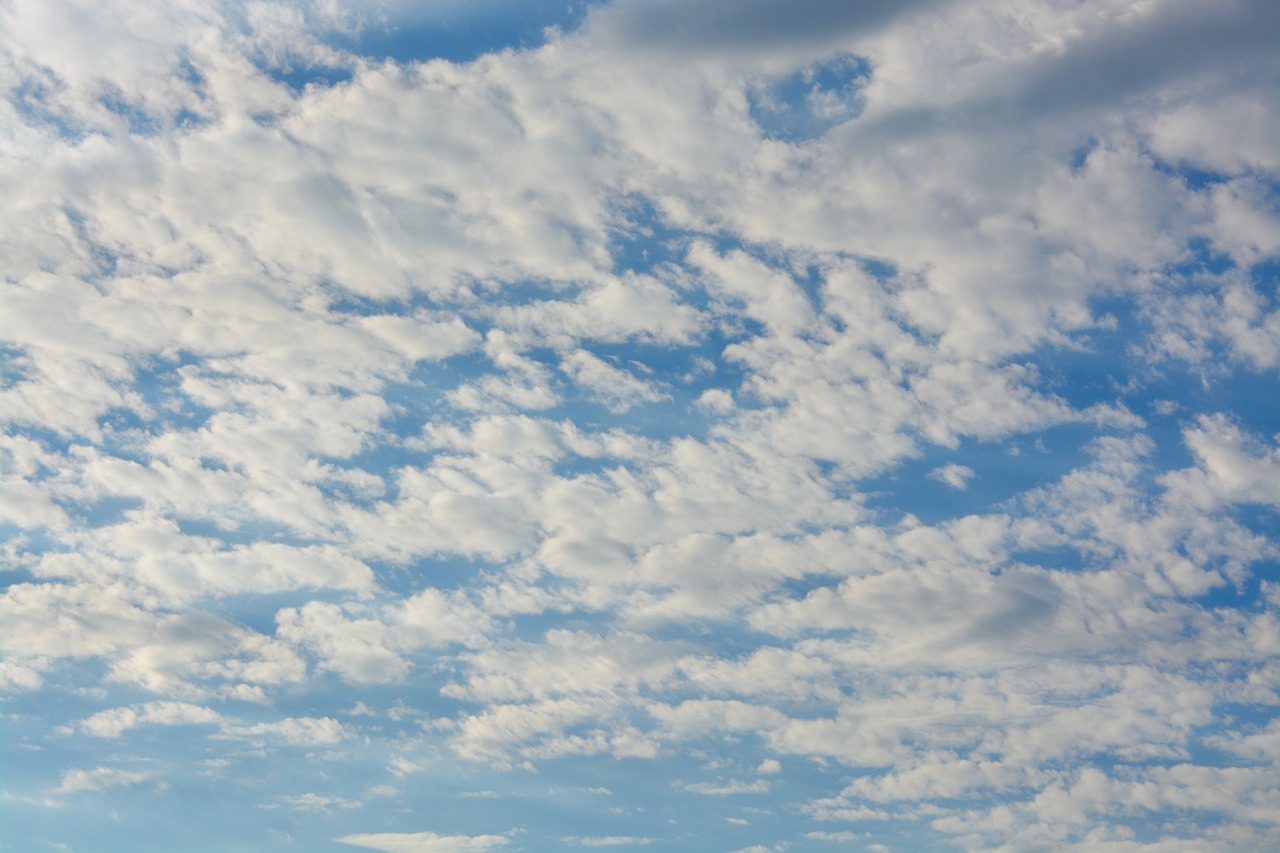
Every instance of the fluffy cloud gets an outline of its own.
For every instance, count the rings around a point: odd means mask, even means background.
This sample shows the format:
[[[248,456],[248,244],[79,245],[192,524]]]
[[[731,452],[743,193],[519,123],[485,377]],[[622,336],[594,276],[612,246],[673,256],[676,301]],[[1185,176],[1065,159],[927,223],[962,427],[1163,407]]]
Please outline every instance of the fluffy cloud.
[[[0,682],[31,747],[47,721],[79,749],[151,758],[147,727],[180,725],[226,758],[229,778],[278,744],[342,753],[354,769],[314,787],[286,755],[258,805],[326,818],[396,800],[401,782],[458,774],[647,764],[627,784],[661,790],[689,825],[704,817],[676,800],[769,803],[749,818],[777,844],[860,840],[844,823],[873,820],[972,849],[1265,849],[1275,841],[1274,714],[1280,682],[1274,531],[1280,464],[1269,413],[1280,334],[1273,282],[1280,237],[1271,91],[1280,18],[1261,0],[999,4],[958,2],[597,4],[525,46],[455,62],[430,56],[422,14],[342,3],[11,2],[0,9],[0,294],[1,517]],[[638,812],[610,812],[625,828],[551,825],[568,811],[529,810],[537,844],[643,845],[674,832]],[[513,835],[380,832],[337,841],[392,852],[497,850]],[[125,769],[66,770],[31,758],[37,787],[108,794],[157,775]]]
[[[221,715],[208,708],[187,703],[171,702],[150,702],[137,707],[129,707],[110,709],[96,713],[85,719],[78,727],[83,731],[99,737],[118,738],[126,731],[141,725],[215,724],[221,722]]]

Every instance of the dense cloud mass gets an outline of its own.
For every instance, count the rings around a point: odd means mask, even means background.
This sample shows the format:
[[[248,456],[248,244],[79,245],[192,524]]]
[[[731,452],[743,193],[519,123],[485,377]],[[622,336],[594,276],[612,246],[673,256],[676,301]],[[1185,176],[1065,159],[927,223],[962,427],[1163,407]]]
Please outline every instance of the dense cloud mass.
[[[0,850],[478,853],[609,847],[728,853],[828,851],[1265,851],[1280,847],[1280,142],[1280,8],[1264,0],[617,2],[586,6],[284,0],[0,0],[0,708],[4,722]]]

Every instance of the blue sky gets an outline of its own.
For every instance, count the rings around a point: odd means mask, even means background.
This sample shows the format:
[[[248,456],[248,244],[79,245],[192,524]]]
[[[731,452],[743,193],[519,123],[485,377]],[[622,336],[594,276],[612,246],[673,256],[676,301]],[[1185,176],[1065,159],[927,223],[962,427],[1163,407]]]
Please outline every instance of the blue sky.
[[[1280,123],[1275,108],[1280,13],[1262,1],[748,2],[478,3],[7,0],[0,11],[0,660],[0,851],[534,853],[594,848],[729,853],[940,851],[1264,851],[1280,846],[1280,382]]]

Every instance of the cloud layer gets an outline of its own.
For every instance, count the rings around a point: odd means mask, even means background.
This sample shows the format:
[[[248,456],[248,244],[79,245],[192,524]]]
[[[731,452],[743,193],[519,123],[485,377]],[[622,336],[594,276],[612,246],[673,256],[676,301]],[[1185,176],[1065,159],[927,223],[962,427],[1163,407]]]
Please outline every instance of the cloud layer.
[[[1275,400],[1280,353],[1275,91],[1280,17],[1266,2],[902,3],[611,3],[583,9],[535,43],[495,45],[466,62],[432,41],[464,19],[343,2],[10,2],[0,6],[0,300],[1,687],[10,728],[4,805],[15,843],[101,850],[109,813],[143,815],[194,800],[209,804],[209,843],[414,852],[650,845],[675,850],[1265,850],[1280,841],[1277,755],[1280,461]],[[136,850],[172,847],[178,827],[116,841]]]

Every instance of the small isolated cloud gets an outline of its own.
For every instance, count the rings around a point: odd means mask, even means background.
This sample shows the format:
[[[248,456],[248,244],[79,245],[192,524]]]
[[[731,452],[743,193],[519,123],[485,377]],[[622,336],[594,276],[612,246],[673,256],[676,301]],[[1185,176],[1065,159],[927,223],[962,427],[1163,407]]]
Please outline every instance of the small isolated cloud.
[[[97,791],[136,784],[151,778],[154,774],[144,771],[129,771],[113,768],[99,767],[91,769],[74,769],[63,772],[61,784],[56,790],[60,793],[70,793],[84,791]]]
[[[135,706],[115,708],[99,712],[85,719],[79,726],[82,732],[104,738],[118,738],[125,731],[144,724],[158,725],[207,724],[221,723],[222,718],[217,712],[205,707],[187,703],[159,701]]]
[[[702,393],[697,400],[698,406],[715,413],[722,414],[732,411],[735,405],[732,394],[724,389],[712,388]]]
[[[261,738],[278,739],[290,744],[307,746],[324,745],[336,743],[348,737],[348,731],[342,724],[330,717],[317,718],[303,717],[299,718],[286,718],[277,722],[256,724],[249,726],[226,726],[223,730],[224,736],[251,740]]]
[[[579,836],[575,837],[567,837],[560,839],[565,842],[587,847],[602,847],[636,845],[646,845],[654,843],[657,839],[646,837],[622,836],[602,836],[586,837]]]
[[[388,769],[396,776],[401,777],[423,771],[423,767],[401,756],[396,756],[391,759]]]
[[[756,772],[761,775],[769,775],[781,772],[781,765],[779,761],[775,759],[764,759],[757,768]]]
[[[312,812],[320,814],[331,814],[335,809],[340,810],[359,808],[362,804],[361,802],[338,797],[329,797],[309,792],[301,795],[287,795],[279,798],[282,803],[294,810]]]
[[[65,807],[66,801],[61,799],[57,799],[45,797],[35,797],[22,795],[18,795],[8,791],[0,791],[0,801],[9,801],[46,808],[60,808]]]
[[[954,463],[951,463],[935,469],[929,473],[929,477],[944,483],[957,490],[966,490],[969,480],[976,476],[972,468]]]
[[[680,786],[685,790],[702,795],[715,796],[723,796],[747,793],[767,793],[770,789],[770,783],[765,780],[759,780],[748,782],[737,780],[731,780],[724,784],[711,783],[686,783]]]
[[[845,842],[849,842],[854,841],[861,837],[858,833],[847,831],[838,831],[834,832],[820,831],[805,832],[805,837],[817,840]]]
[[[500,835],[481,835],[477,836],[455,835],[441,835],[431,832],[412,833],[383,833],[347,835],[334,839],[339,843],[393,853],[482,853],[508,845],[509,839]]]

